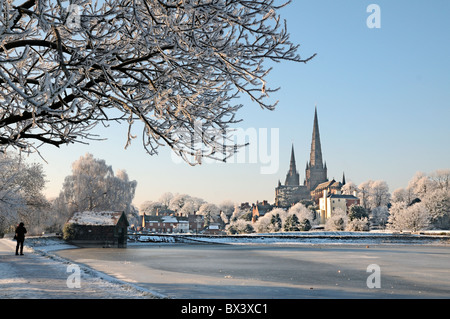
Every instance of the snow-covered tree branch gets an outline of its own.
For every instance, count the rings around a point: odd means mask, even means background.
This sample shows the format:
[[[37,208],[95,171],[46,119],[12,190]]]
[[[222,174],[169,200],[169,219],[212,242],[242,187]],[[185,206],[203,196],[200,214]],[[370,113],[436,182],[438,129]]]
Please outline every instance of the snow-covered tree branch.
[[[235,115],[240,106],[234,99],[244,93],[264,109],[273,109],[277,103],[266,102],[269,93],[276,91],[267,87],[265,77],[271,69],[264,66],[265,61],[283,61],[308,62],[313,56],[303,59],[297,53],[298,46],[290,42],[288,32],[277,11],[286,4],[275,5],[273,0],[244,1],[240,0],[107,0],[100,1],[80,0],[65,1],[40,0],[0,0],[0,148],[10,146],[31,152],[44,143],[56,146],[98,138],[90,130],[97,125],[116,121],[129,126],[127,146],[135,137],[134,128],[141,130],[143,146],[153,156],[161,145],[167,145],[186,160],[202,149],[202,155],[222,160],[232,155],[236,150],[234,142],[228,139],[226,130],[239,121]],[[192,143],[192,135],[198,135],[201,143]],[[202,132],[195,131],[197,122],[201,122]]]

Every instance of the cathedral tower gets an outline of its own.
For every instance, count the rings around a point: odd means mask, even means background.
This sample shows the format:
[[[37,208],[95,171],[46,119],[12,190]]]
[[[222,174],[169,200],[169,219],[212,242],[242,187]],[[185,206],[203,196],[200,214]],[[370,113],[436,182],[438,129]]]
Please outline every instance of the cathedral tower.
[[[290,168],[286,176],[285,185],[290,186],[298,186],[300,185],[299,180],[299,173],[297,172],[295,160],[294,149],[293,145],[292,144],[291,155],[290,164]]]
[[[305,173],[306,180],[305,183],[309,191],[313,191],[319,184],[327,181],[327,169],[326,164],[324,165],[322,157],[321,145],[317,113],[317,108],[316,106],[315,111],[313,129],[311,146],[310,159],[309,163],[307,163]]]

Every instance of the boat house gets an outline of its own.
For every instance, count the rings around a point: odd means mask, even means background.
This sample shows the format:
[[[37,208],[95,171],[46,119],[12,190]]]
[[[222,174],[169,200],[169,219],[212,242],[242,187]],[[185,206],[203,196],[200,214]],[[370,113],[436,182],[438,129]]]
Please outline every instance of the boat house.
[[[121,248],[127,246],[127,227],[130,225],[124,212],[104,211],[100,212],[88,211],[82,212],[75,212],[71,218],[69,219],[64,228],[64,239],[75,245],[82,247],[117,247]]]

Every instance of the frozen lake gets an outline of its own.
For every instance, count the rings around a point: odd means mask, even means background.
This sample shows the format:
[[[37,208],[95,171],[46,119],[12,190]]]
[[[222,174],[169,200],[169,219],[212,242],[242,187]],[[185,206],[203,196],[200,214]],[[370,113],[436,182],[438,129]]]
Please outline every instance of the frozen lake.
[[[305,245],[262,244],[252,245],[223,245],[155,244],[131,246],[125,249],[103,248],[88,248],[63,250],[56,253],[61,256],[129,282],[172,298],[188,299],[201,299],[205,298],[220,299],[258,299],[337,298],[450,298],[450,245],[329,245],[325,244]],[[368,265],[379,265],[379,272],[367,272]],[[380,288],[368,288],[367,283],[369,275],[371,283],[380,283]]]

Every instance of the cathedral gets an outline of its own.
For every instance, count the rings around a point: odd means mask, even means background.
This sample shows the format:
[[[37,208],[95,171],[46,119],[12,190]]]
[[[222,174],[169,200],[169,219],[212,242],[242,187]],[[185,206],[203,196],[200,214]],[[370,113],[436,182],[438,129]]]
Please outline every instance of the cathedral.
[[[317,107],[315,111],[311,146],[310,159],[306,164],[304,184],[300,186],[300,176],[296,168],[294,150],[293,145],[291,151],[290,166],[283,186],[279,180],[275,192],[275,206],[280,207],[289,207],[298,202],[304,200],[317,200],[316,196],[317,192],[315,192],[316,188],[320,188],[321,184],[328,182],[327,173],[327,168],[326,163],[324,164],[322,156],[320,137],[317,113]],[[340,188],[343,185],[339,182],[340,185],[334,185]]]

